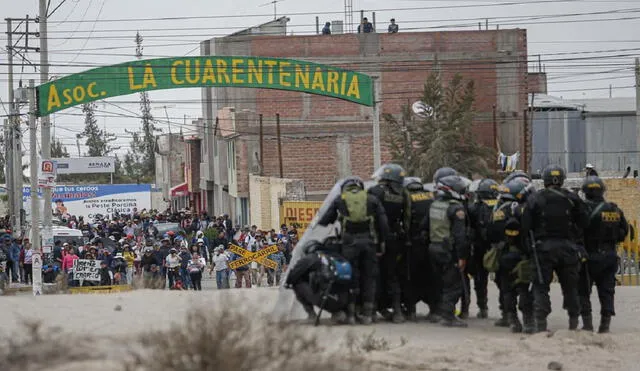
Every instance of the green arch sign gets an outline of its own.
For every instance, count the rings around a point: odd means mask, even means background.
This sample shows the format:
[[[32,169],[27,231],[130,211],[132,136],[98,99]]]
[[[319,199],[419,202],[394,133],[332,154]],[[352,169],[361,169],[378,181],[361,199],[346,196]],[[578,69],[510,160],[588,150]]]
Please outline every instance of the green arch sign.
[[[143,91],[192,87],[237,87],[288,90],[332,97],[367,106],[373,106],[373,89],[372,78],[365,74],[326,65],[296,60],[264,57],[208,56],[194,57],[166,58],[133,61],[116,65],[97,68],[80,73],[70,75],[37,87],[38,107],[38,116],[44,116],[74,106],[111,97],[131,94]]]

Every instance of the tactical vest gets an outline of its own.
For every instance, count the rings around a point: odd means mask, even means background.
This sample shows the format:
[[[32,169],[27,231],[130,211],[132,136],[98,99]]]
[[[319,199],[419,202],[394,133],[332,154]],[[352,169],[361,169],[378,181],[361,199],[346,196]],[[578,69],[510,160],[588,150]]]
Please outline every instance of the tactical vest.
[[[384,195],[381,201],[385,210],[392,231],[395,231],[397,227],[399,227],[403,220],[403,214],[404,198],[402,194],[397,194],[388,187],[387,186],[383,186]]]
[[[595,229],[589,228],[587,230],[588,237],[591,237],[593,241],[610,245],[618,242],[626,236],[620,236],[621,232],[620,224],[622,220],[622,216],[618,208],[615,204],[608,202],[595,203],[589,202],[587,204],[590,212],[589,227],[595,227]]]
[[[540,207],[539,219],[535,229],[535,233],[536,237],[566,238],[570,238],[574,223],[572,214],[572,210],[575,206],[573,201],[569,197],[564,190],[559,190],[548,188],[539,192],[537,200]]]
[[[354,192],[346,191],[342,193],[341,198],[344,202],[347,210],[347,215],[341,215],[341,219],[342,229],[344,233],[361,233],[368,232],[373,234],[373,217],[368,214],[368,209],[367,205],[368,193],[362,189]]]
[[[416,236],[420,233],[419,228],[421,221],[422,223],[423,218],[427,216],[429,211],[429,205],[433,197],[432,192],[421,191],[417,190],[415,191],[407,190],[407,203],[405,207],[405,218],[404,222],[405,228],[409,228],[406,232],[412,236]]]
[[[477,202],[475,206],[476,210],[476,218],[475,222],[477,227],[477,236],[483,241],[487,241],[487,226],[491,223],[492,219],[493,210],[497,203],[497,199],[489,199]]]
[[[430,230],[430,239],[431,243],[442,243],[449,239],[451,234],[451,220],[449,219],[448,212],[450,206],[454,204],[459,204],[459,202],[454,200],[436,200],[431,205],[429,210]]]

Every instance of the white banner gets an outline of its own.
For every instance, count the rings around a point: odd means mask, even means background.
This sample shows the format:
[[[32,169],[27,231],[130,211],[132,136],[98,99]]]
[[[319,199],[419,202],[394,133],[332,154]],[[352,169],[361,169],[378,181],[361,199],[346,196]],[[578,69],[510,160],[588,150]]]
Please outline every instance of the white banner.
[[[54,158],[53,161],[55,161],[57,166],[57,174],[75,174],[98,173],[115,173],[115,157],[79,157],[77,158]]]
[[[73,279],[83,281],[100,281],[100,266],[101,260],[96,260],[78,259],[74,260],[73,267]]]

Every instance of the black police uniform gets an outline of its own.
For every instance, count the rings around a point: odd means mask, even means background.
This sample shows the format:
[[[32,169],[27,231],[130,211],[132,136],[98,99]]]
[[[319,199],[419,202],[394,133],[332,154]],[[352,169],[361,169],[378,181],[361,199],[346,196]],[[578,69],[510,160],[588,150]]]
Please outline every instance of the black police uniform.
[[[571,228],[585,228],[587,221],[587,217],[583,201],[573,193],[561,188],[557,184],[549,186],[529,197],[522,217],[522,232],[528,234],[533,231],[536,243],[536,249],[542,276],[542,282],[537,278],[533,281],[534,311],[537,332],[546,331],[547,327],[547,317],[552,310],[549,293],[554,270],[557,275],[562,288],[563,296],[563,306],[568,312],[570,319],[570,328],[575,329],[580,311],[578,295],[579,267],[579,258],[577,249],[571,240]]]
[[[423,184],[415,182],[407,185],[405,189],[407,193],[405,209],[405,216],[404,225],[406,229],[407,243],[407,250],[403,266],[407,268],[401,272],[401,285],[403,296],[403,301],[407,308],[408,316],[411,321],[416,321],[416,304],[422,300],[430,305],[430,310],[435,313],[437,311],[432,301],[436,294],[428,289],[433,289],[433,273],[428,257],[428,243],[426,234],[421,224],[426,217],[433,199],[433,193],[424,190]]]
[[[466,325],[455,320],[455,306],[457,302],[465,293],[463,278],[463,273],[458,265],[458,260],[468,260],[470,251],[466,228],[466,222],[467,216],[464,206],[461,201],[456,200],[447,193],[438,192],[434,201],[430,207],[425,227],[429,232],[429,256],[435,276],[440,278],[439,282],[433,282],[440,293],[437,303],[444,325]]]
[[[367,216],[372,217],[374,223],[343,223],[343,228],[341,232],[342,254],[352,265],[352,296],[350,300],[354,305],[357,301],[364,306],[364,316],[371,316],[367,312],[373,310],[376,291],[376,284],[377,268],[376,251],[381,248],[381,242],[387,240],[388,230],[388,223],[384,208],[378,199],[367,193]],[[342,216],[350,216],[345,200],[339,195],[318,222],[319,225],[325,226],[333,223]]]
[[[479,199],[468,206],[469,223],[472,231],[471,237],[473,246],[472,250],[471,260],[468,265],[468,272],[473,276],[474,284],[474,289],[480,318],[486,318],[488,309],[488,295],[487,291],[489,272],[483,267],[483,258],[485,254],[490,248],[490,243],[487,235],[493,209],[497,203],[497,199]]]
[[[391,183],[381,182],[369,189],[369,193],[379,200],[383,205],[388,222],[388,227],[389,233],[384,240],[385,244],[385,253],[379,258],[379,275],[377,297],[378,311],[385,312],[387,308],[392,307],[397,321],[401,321],[401,301],[402,295],[399,281],[398,262],[402,257],[404,250],[404,233],[403,224],[405,197],[401,183],[395,187]]]
[[[321,306],[330,313],[345,312],[348,303],[349,291],[349,285],[338,281],[331,283],[332,279],[327,273],[320,254],[315,251],[304,256],[296,263],[287,276],[286,287],[292,287],[298,300],[302,305],[311,320],[315,315],[314,306]],[[329,291],[326,299],[323,304],[323,298],[329,287]]]
[[[588,253],[587,270],[583,273],[588,275],[588,289],[581,293],[581,314],[586,330],[593,330],[593,326],[586,325],[591,322],[592,310],[590,298],[592,283],[596,285],[601,308],[600,312],[601,316],[600,332],[608,332],[611,316],[615,316],[614,301],[615,288],[616,282],[615,278],[618,268],[618,258],[616,250],[616,244],[623,241],[627,234],[629,227],[623,212],[615,203],[607,202],[602,198],[588,199],[586,203],[589,216],[589,223],[584,232],[585,236],[585,247]]]

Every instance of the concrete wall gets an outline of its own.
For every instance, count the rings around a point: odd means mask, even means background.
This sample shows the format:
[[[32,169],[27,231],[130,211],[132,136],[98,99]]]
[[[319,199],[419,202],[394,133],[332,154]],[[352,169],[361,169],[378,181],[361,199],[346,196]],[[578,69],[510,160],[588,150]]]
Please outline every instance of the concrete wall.
[[[255,176],[251,175],[249,185],[251,197],[250,200],[250,209],[251,211],[250,224],[255,225],[260,229],[274,229],[278,230],[280,218],[280,203],[284,200],[290,200],[301,201],[305,199],[305,188],[304,184],[301,180],[285,179]]]

